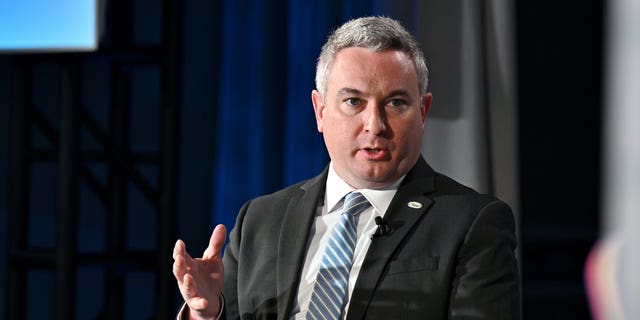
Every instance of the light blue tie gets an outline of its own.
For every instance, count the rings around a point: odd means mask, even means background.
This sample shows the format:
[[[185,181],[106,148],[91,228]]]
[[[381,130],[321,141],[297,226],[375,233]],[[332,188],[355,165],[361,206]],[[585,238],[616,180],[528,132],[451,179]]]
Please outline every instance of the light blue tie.
[[[371,205],[364,196],[357,192],[351,192],[345,196],[342,213],[339,220],[334,227],[324,253],[313,290],[306,319],[320,319],[335,320],[340,319],[344,306],[347,293],[349,276],[352,264],[353,255],[357,240],[357,233],[355,216]]]

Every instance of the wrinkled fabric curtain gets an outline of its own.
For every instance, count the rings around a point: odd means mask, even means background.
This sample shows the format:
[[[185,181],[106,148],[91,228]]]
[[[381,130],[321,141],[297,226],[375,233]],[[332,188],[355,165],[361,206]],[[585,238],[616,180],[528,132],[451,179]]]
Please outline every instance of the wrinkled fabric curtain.
[[[494,194],[506,202],[517,212],[519,208],[517,162],[517,124],[516,85],[514,67],[513,2],[508,0],[491,0],[483,1],[456,0],[452,1],[425,1],[419,10],[425,14],[419,21],[418,35],[430,63],[431,81],[430,89],[434,95],[434,103],[428,119],[423,148],[423,153],[434,168],[481,192]]]

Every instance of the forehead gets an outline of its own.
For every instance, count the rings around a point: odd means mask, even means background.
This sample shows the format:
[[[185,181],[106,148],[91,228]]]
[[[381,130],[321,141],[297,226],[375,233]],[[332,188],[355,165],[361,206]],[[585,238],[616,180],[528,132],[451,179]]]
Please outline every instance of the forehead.
[[[327,90],[339,90],[342,86],[347,85],[350,87],[361,87],[357,89],[371,88],[386,89],[389,87],[402,87],[407,90],[418,90],[418,86],[417,73],[413,62],[406,53],[396,50],[391,50],[375,51],[370,49],[358,47],[352,47],[343,49],[337,53],[327,79]]]

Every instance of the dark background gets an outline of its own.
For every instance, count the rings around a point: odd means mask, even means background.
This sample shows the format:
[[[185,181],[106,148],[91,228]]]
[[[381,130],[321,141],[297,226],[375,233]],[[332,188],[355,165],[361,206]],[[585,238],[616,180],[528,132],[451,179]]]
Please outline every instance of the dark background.
[[[328,161],[319,135],[315,131],[307,90],[290,90],[296,87],[313,88],[313,62],[328,30],[348,17],[402,11],[383,1],[280,2],[230,1],[224,6],[217,2],[187,1],[183,7],[164,7],[153,0],[140,0],[132,3],[110,1],[100,52],[91,54],[0,54],[0,275],[0,315],[9,319],[63,318],[96,319],[170,318],[178,305],[177,289],[170,274],[170,249],[177,236],[186,240],[192,252],[202,252],[214,223],[231,223],[242,201],[316,174]],[[516,1],[514,13],[518,99],[521,239],[524,319],[590,319],[582,278],[585,257],[597,238],[599,227],[604,1],[589,1],[577,3],[546,1]],[[60,235],[60,216],[66,217],[75,231]],[[64,270],[72,271],[62,286],[56,284]],[[77,137],[65,143],[62,137]]]
[[[578,6],[569,2],[539,1],[517,1],[516,22],[517,28],[518,93],[520,135],[519,140],[520,172],[523,287],[525,319],[589,319],[588,308],[584,293],[583,272],[585,258],[599,232],[601,132],[602,122],[603,47],[604,3],[596,1],[581,2]]]

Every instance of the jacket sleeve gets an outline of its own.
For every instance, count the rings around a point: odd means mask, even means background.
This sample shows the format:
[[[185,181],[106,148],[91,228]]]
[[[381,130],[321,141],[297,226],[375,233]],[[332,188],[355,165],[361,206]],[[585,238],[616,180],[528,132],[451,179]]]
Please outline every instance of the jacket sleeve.
[[[237,281],[238,283],[238,263],[237,258],[242,236],[243,221],[250,203],[248,202],[244,204],[239,213],[235,225],[231,231],[229,237],[229,243],[227,244],[223,258],[224,270],[224,284],[223,293],[225,302],[223,312],[219,319],[225,319],[229,320],[234,319],[240,319],[239,311]]]
[[[515,232],[515,223],[513,214],[508,206],[504,202],[497,200],[482,207],[468,229],[465,239],[458,252],[458,262],[456,266],[450,302],[449,318],[457,320],[478,319],[486,319],[499,320],[503,319],[516,320],[520,319],[520,297],[518,264],[515,251],[517,243]]]

